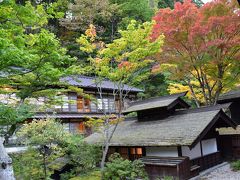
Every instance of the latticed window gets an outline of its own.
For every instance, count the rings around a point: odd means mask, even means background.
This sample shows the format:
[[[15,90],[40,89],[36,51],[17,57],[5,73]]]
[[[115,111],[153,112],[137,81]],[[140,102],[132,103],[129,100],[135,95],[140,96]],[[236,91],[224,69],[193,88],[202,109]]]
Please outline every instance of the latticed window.
[[[56,96],[57,104],[56,103],[55,108],[56,110],[65,112],[69,111],[69,101],[68,96],[64,95],[59,95],[61,96]]]

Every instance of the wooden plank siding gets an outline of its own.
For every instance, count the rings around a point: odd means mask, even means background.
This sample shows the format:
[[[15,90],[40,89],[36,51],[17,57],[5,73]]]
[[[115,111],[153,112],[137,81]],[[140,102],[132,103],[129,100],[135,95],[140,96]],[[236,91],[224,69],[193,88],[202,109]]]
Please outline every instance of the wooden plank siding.
[[[220,142],[219,140],[220,146],[220,150],[221,148],[223,158],[227,160],[238,159],[240,158],[240,136],[239,134],[236,134],[232,135],[221,135],[220,138]]]
[[[191,166],[197,165],[200,166],[200,171],[202,171],[214,166],[221,163],[222,161],[221,153],[219,152],[214,153],[210,154],[197,158],[191,160]]]
[[[174,179],[183,180],[189,179],[191,177],[190,166],[190,161],[188,157],[174,157],[176,158],[170,157],[145,157],[141,159],[144,162],[146,171],[148,175],[150,180],[154,180],[159,178],[163,178],[167,176],[170,176],[174,178]]]

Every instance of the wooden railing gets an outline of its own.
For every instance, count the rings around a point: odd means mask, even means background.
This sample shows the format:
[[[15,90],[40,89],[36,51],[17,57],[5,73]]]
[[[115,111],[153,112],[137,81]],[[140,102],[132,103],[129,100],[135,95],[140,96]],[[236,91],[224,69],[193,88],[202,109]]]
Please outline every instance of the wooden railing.
[[[209,154],[202,157],[196,158],[191,160],[191,166],[197,165],[200,166],[200,171],[202,171],[214,166],[222,162],[222,160],[220,152],[216,152],[216,153]]]
[[[144,157],[139,160],[142,160],[145,165],[146,173],[147,171],[150,180],[153,180],[166,177],[166,176],[170,176],[174,178],[175,179],[181,180],[185,180],[190,178],[190,161],[188,157]]]

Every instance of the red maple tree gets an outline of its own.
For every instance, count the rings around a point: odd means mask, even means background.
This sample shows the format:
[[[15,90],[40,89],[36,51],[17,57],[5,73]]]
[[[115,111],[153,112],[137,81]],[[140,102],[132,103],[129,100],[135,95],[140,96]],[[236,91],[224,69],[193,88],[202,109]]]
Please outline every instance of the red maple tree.
[[[194,79],[199,82],[199,87],[204,97],[204,104],[215,104],[220,94],[225,88],[231,88],[240,82],[240,9],[239,9],[236,1],[220,0],[214,0],[211,2],[206,4],[199,8],[189,0],[186,0],[182,3],[176,2],[173,10],[168,8],[159,10],[159,11],[153,19],[157,22],[156,23],[153,28],[151,37],[154,41],[161,34],[165,34],[165,44],[163,50],[164,50],[158,58],[160,59],[160,63],[167,63],[174,64],[174,71],[173,75],[184,82],[189,86],[193,97],[199,106],[193,86],[190,80]]]

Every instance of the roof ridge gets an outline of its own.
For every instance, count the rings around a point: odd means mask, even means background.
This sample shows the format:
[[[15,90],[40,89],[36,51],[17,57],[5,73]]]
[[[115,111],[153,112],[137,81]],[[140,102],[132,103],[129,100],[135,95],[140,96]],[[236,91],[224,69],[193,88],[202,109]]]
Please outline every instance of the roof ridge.
[[[96,76],[91,76],[81,75],[77,74],[79,75],[72,75],[66,76],[61,78],[61,81],[64,81],[70,84],[70,85],[83,87],[96,88],[96,83],[99,83],[95,80],[99,80],[94,77]],[[102,89],[116,89],[116,84],[115,86],[114,82],[107,78],[102,78],[101,82],[102,86]],[[123,89],[127,91],[136,92],[143,92],[143,90],[138,88],[131,85],[125,84],[124,82],[124,86]]]
[[[188,109],[178,110],[172,115],[181,114],[194,113],[203,112],[212,111],[216,111],[218,110],[219,111],[223,109],[221,108],[228,107],[232,104],[231,103],[227,103],[223,105],[218,104],[216,105],[205,106],[197,108],[192,108]]]
[[[240,94],[240,87],[235,88],[237,89],[233,89],[220,95],[218,101],[224,100],[224,99],[228,98],[228,97],[233,95],[236,94]]]
[[[135,105],[141,103],[146,103],[152,100],[160,100],[165,98],[169,98],[180,97],[185,96],[188,91],[186,91],[184,92],[178,93],[167,95],[155,97],[151,97],[146,99],[134,101],[134,102],[129,103],[129,107],[133,105]]]

